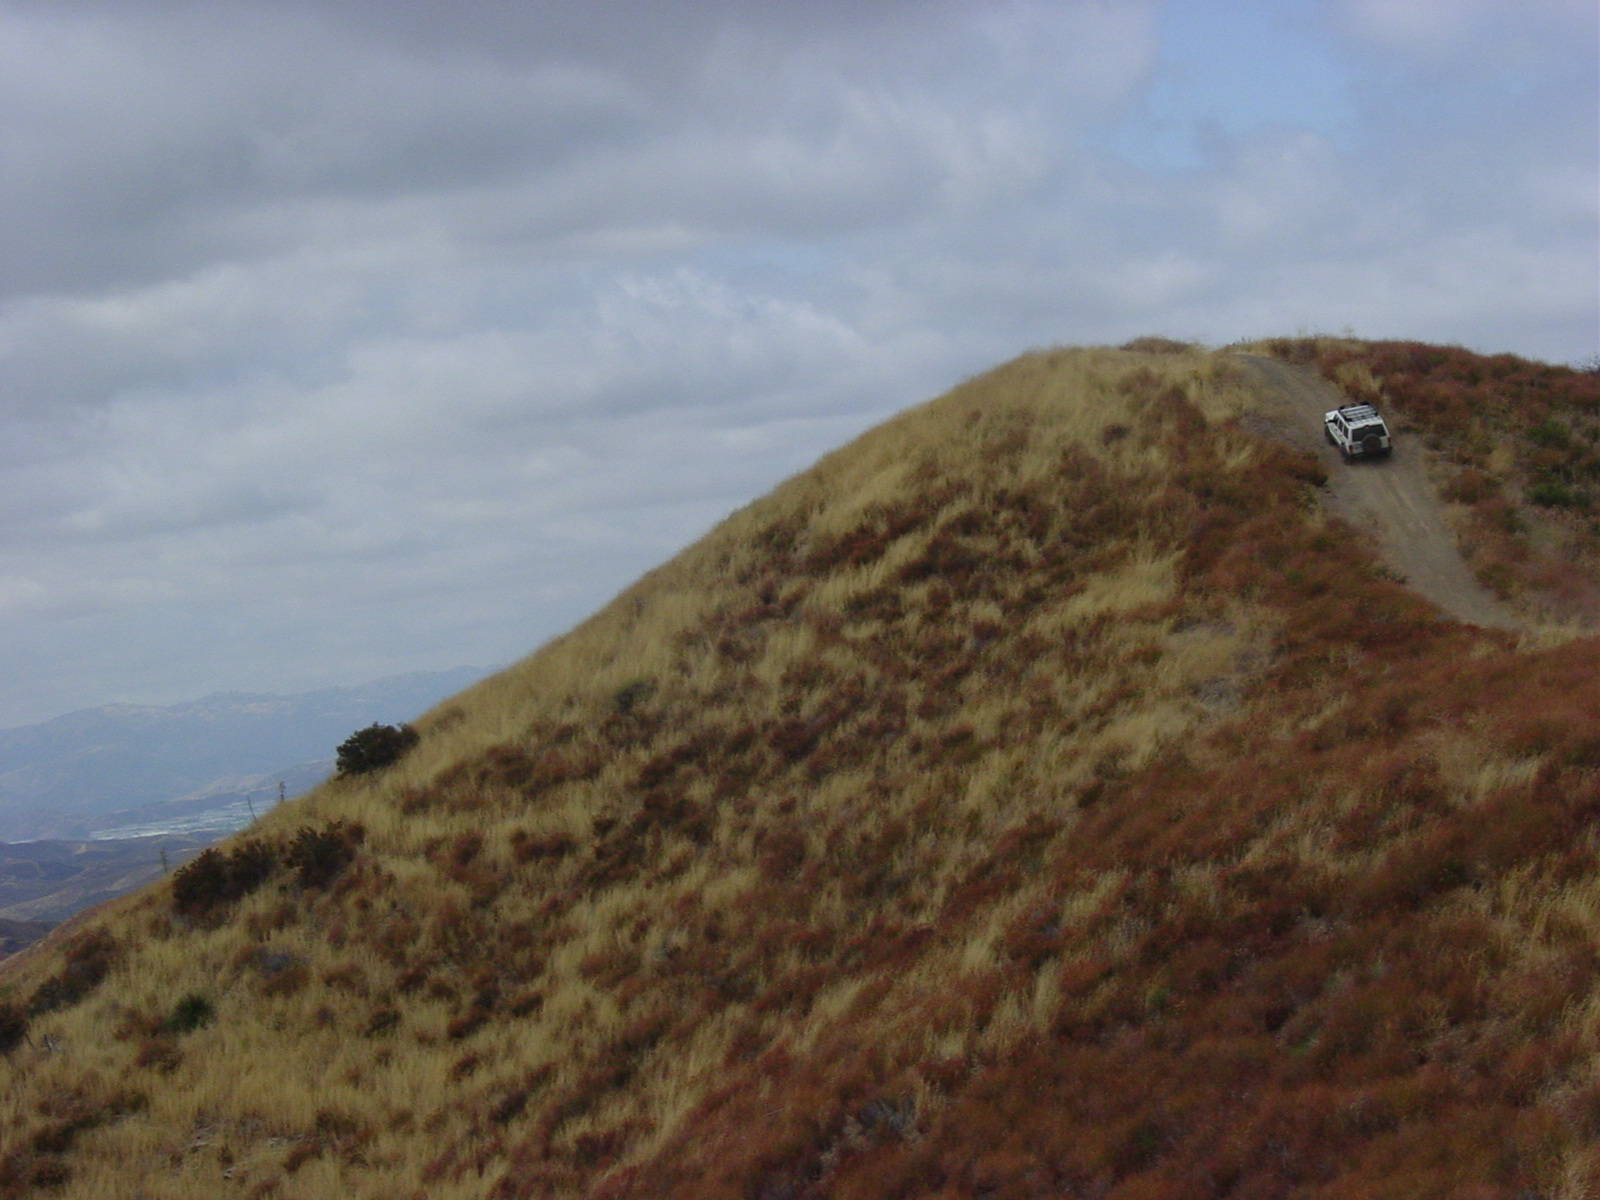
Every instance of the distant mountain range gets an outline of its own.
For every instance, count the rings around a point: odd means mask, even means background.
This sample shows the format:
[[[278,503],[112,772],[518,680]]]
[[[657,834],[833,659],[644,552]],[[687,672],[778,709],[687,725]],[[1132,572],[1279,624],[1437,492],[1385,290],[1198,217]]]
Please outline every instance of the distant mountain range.
[[[172,706],[114,704],[78,711],[37,724],[0,730],[0,842],[44,838],[84,839],[95,835],[130,836],[175,829],[220,831],[247,822],[249,809],[275,804],[280,780],[291,795],[315,785],[332,769],[336,746],[350,733],[369,724],[406,722],[488,673],[482,668],[464,666],[443,671],[402,674],[363,684],[296,694],[220,693]],[[222,811],[231,805],[245,815],[231,826]]]

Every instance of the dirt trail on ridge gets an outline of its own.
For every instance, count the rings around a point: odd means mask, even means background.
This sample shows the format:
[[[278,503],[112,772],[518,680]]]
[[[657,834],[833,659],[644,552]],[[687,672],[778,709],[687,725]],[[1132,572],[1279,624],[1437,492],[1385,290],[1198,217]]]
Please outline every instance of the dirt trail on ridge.
[[[1504,629],[1521,629],[1520,620],[1474,578],[1458,551],[1440,499],[1426,473],[1423,457],[1427,452],[1418,440],[1398,434],[1391,458],[1347,463],[1324,435],[1321,414],[1347,401],[1336,387],[1311,370],[1259,355],[1238,355],[1251,380],[1258,384],[1264,407],[1246,416],[1246,427],[1316,454],[1327,470],[1329,481],[1321,496],[1330,512],[1375,537],[1384,559],[1411,588],[1453,616],[1469,624]]]

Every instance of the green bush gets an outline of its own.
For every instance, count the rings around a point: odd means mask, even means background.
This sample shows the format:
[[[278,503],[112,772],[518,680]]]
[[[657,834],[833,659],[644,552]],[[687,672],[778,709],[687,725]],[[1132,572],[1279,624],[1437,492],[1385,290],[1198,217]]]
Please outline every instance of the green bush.
[[[0,1056],[7,1055],[28,1036],[28,1021],[26,1013],[20,1008],[8,1003],[0,1003]]]
[[[1588,508],[1587,499],[1582,492],[1569,486],[1554,478],[1547,477],[1537,481],[1528,489],[1527,496],[1532,503],[1546,507],[1575,508]]]
[[[1565,425],[1552,418],[1539,423],[1527,429],[1527,437],[1537,445],[1548,448],[1557,449],[1566,447],[1570,441],[1570,435]]]
[[[190,993],[178,1001],[173,1010],[163,1022],[161,1028],[164,1033],[181,1034],[191,1032],[211,1023],[215,1015],[214,1005],[207,997],[199,993]]]
[[[392,726],[375,724],[350,735],[337,749],[337,772],[340,776],[364,774],[384,768],[399,760],[420,738],[410,725]]]
[[[616,711],[623,716],[631,714],[637,706],[649,698],[656,688],[652,681],[640,678],[632,681],[618,688],[614,694],[613,700]]]

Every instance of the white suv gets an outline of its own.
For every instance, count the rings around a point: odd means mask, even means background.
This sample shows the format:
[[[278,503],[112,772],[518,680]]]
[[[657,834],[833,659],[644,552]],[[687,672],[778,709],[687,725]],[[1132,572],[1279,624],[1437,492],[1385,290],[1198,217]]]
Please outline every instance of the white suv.
[[[1337,447],[1347,460],[1359,457],[1389,456],[1392,449],[1389,430],[1374,406],[1367,404],[1359,404],[1340,407],[1324,414],[1325,433],[1329,441]]]

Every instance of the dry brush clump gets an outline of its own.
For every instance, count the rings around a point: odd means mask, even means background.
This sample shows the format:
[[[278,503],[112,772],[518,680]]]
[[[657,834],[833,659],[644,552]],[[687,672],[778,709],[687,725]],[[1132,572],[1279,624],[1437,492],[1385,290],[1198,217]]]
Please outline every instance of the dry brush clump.
[[[563,639],[415,722],[419,741],[384,773],[338,779],[217,851],[199,910],[170,887],[125,900],[80,938],[23,958],[0,982],[0,1006],[66,986],[73,1000],[28,1015],[0,1113],[0,1197],[51,1187],[61,1196],[685,1197],[1406,1196],[1582,1195],[1597,1171],[1596,835],[1600,644],[1580,640],[1542,653],[1450,622],[1390,579],[1363,547],[1316,511],[1314,464],[1235,425],[1248,400],[1225,358],[1165,345],[1028,355],[878,429],[746,509]]]

